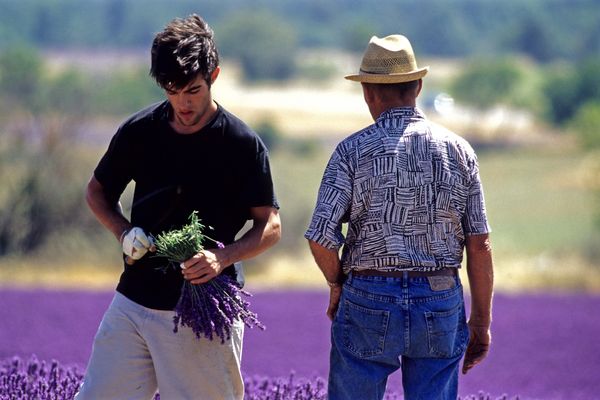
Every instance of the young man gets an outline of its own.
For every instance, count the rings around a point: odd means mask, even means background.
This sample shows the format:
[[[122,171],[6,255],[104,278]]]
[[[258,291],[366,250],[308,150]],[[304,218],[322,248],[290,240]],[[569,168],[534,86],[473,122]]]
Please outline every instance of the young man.
[[[489,348],[493,273],[488,226],[476,155],[466,141],[439,126],[429,123],[415,104],[428,68],[418,68],[410,42],[400,34],[382,38],[372,37],[363,57],[359,74],[346,77],[362,83],[364,99],[376,123],[348,137],[338,145],[325,170],[312,220],[306,235],[316,261],[331,287],[328,314],[333,321],[328,395],[331,400],[374,400],[383,398],[388,376],[401,367],[405,399],[457,399],[458,365],[466,350],[463,372],[467,371],[483,359]],[[470,320],[466,322],[462,288],[458,275],[465,247],[472,302]],[[342,223],[348,223],[347,236],[342,235]],[[343,246],[341,260],[337,250]]]
[[[173,332],[174,310],[184,278],[195,284],[205,283],[220,274],[228,274],[242,281],[240,261],[256,256],[277,242],[280,236],[280,220],[270,172],[267,148],[251,129],[212,99],[211,88],[219,74],[219,60],[211,28],[196,14],[183,19],[174,19],[155,37],[152,47],[151,74],[166,93],[167,100],[136,113],[120,127],[94,172],[87,189],[87,201],[95,216],[122,244],[125,263],[115,296],[102,321],[95,339],[91,358],[77,399],[152,399],[158,389],[164,399],[243,399],[243,384],[240,368],[244,324],[239,320],[234,325],[230,339],[223,344],[218,340],[198,339],[189,327]],[[165,260],[151,255],[153,248],[152,236],[184,225],[195,210],[205,226],[213,227],[208,236],[223,243],[226,247],[203,250],[183,264],[181,271],[165,267]],[[121,210],[119,199],[128,183],[134,180],[135,188],[130,220],[126,219]],[[252,220],[252,227],[237,241],[236,236],[247,220]]]

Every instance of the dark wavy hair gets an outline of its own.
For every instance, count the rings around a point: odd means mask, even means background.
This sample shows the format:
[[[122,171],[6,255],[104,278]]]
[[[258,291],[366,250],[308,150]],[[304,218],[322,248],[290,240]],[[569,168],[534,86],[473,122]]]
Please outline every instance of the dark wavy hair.
[[[211,82],[210,77],[219,64],[219,55],[213,38],[214,34],[212,29],[199,15],[193,14],[185,18],[175,18],[160,32],[154,38],[151,51],[151,65],[150,74],[163,89],[180,89],[186,86],[200,74],[210,87]]]

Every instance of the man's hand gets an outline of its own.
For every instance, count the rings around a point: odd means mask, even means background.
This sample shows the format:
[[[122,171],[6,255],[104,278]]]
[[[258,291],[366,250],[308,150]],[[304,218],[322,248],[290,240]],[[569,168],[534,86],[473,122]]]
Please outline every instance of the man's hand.
[[[123,235],[122,244],[123,253],[127,255],[130,260],[138,260],[144,256],[149,251],[155,251],[154,242],[152,238],[146,234],[142,228],[137,227],[133,227]]]
[[[462,373],[465,374],[472,368],[483,360],[487,356],[491,340],[491,335],[489,326],[480,326],[469,324],[470,339],[469,342],[464,359]]]
[[[194,284],[201,284],[209,281],[217,276],[230,264],[223,261],[222,253],[224,249],[215,249],[213,250],[202,250],[190,259],[180,264],[184,278]]]
[[[339,308],[339,304],[342,292],[342,285],[336,285],[330,287],[330,296],[329,303],[327,311],[327,315],[332,322]]]

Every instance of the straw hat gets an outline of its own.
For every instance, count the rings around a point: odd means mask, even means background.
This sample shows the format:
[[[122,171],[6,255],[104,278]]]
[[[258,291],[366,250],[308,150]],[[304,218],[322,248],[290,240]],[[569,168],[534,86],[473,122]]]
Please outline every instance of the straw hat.
[[[345,79],[359,82],[389,84],[407,82],[417,80],[425,76],[428,71],[429,67],[418,68],[412,47],[409,41],[405,36],[399,35],[391,35],[383,38],[372,37],[363,56],[360,68],[359,74],[346,76]]]

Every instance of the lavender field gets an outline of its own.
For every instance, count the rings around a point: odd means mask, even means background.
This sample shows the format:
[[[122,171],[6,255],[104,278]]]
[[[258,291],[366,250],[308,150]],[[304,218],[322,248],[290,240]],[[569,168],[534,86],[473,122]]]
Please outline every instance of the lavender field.
[[[495,301],[492,351],[484,363],[465,376],[461,376],[459,392],[463,397],[480,393],[490,394],[492,399],[505,394],[509,399],[518,395],[520,399],[600,399],[600,320],[597,316],[600,305],[600,296],[583,295],[538,294],[534,295],[497,295]],[[34,353],[40,360],[57,360],[62,365],[84,368],[90,353],[93,336],[103,313],[112,297],[111,292],[60,291],[1,289],[0,294],[0,361],[16,356],[27,359]],[[255,377],[286,378],[294,371],[296,377],[310,379],[326,376],[328,367],[329,322],[324,313],[327,302],[327,293],[322,291],[271,291],[255,293],[251,301],[254,310],[268,330],[247,330],[243,362],[244,374]],[[399,375],[391,377],[389,392],[401,392]]]

